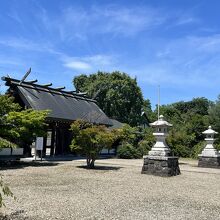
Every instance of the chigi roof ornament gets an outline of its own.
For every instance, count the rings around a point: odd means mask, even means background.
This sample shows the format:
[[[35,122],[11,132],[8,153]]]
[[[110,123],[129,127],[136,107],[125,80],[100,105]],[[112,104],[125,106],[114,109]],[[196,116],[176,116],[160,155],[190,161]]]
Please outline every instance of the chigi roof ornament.
[[[23,77],[20,82],[19,85],[21,85],[29,75],[31,72],[31,66],[29,69]]]

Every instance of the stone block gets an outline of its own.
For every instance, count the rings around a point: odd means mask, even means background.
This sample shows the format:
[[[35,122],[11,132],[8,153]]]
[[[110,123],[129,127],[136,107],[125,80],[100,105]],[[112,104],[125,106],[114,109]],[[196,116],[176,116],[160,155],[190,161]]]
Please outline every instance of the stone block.
[[[144,164],[148,164],[149,163],[149,159],[148,158],[144,158]]]
[[[168,165],[167,161],[161,161],[161,166],[164,167],[168,167]]]
[[[214,168],[220,168],[220,156],[216,157],[208,157],[200,156],[199,158],[198,165],[199,167]]]
[[[167,157],[161,156],[163,157],[153,156],[145,156],[144,161],[144,163],[142,169],[142,174],[149,174],[159,176],[172,176],[179,175],[180,173],[179,165],[178,161],[178,157],[173,157],[171,156]]]
[[[148,166],[147,165],[143,165],[142,170],[143,171],[144,170],[148,170]]]

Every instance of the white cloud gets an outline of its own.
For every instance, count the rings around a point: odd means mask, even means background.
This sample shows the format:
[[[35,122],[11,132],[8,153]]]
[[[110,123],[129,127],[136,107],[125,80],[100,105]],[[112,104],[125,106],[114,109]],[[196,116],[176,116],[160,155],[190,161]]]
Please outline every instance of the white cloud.
[[[199,19],[193,14],[193,8],[190,12],[166,10],[166,8],[145,6],[128,6],[116,4],[105,4],[105,6],[91,4],[89,7],[85,8],[79,6],[69,7],[64,7],[55,15],[50,14],[47,10],[40,5],[38,12],[36,15],[41,22],[45,29],[54,34],[55,37],[59,36],[61,40],[66,42],[76,40],[84,41],[95,35],[110,34],[111,37],[118,36],[134,36],[144,31],[151,31],[159,27],[167,28],[194,23],[199,23]]]
[[[97,66],[100,65],[100,66],[104,66],[111,65],[111,64],[113,60],[114,59],[110,56],[104,55],[93,55],[95,56],[86,57],[85,60],[87,60]]]
[[[136,65],[136,69],[134,68],[132,69],[134,73],[140,80],[148,83],[152,85],[156,85],[161,84],[171,87],[171,86],[176,87],[176,86],[184,88],[190,87],[194,89],[195,87],[206,88],[210,88],[214,86],[218,86],[220,83],[219,71],[220,55],[220,35],[212,35],[204,37],[189,36],[178,39],[168,41],[167,40],[165,44],[163,41],[156,45],[153,49],[158,48],[158,50],[154,51],[155,55],[148,63],[140,65],[141,66]],[[157,43],[160,41],[156,41]]]
[[[86,70],[91,70],[91,68],[92,68],[90,64],[82,61],[72,60],[73,61],[69,60],[71,61],[64,63],[64,66],[70,68],[70,69],[83,70],[81,71]]]
[[[101,28],[100,26],[100,31],[103,32],[109,32],[117,34],[131,35],[136,34],[144,30],[150,29],[161,24],[165,22],[167,18],[166,16],[160,14],[160,10],[151,8],[143,8],[139,7],[129,8],[124,7],[120,8],[112,7],[108,7],[106,8],[96,8],[93,13],[104,20],[104,21]]]
[[[44,9],[39,10],[39,14],[38,17],[41,18],[42,23],[47,29],[59,32],[59,34],[62,41],[77,39],[84,40],[91,35],[104,34],[112,34],[112,36],[118,35],[129,36],[136,35],[142,31],[151,29],[166,22],[167,17],[160,9],[145,7],[129,7],[123,6],[123,7],[115,5],[96,6],[92,5],[91,7],[86,9],[79,7],[72,7],[64,8],[57,17],[52,18]]]
[[[41,42],[37,43],[23,38],[8,38],[6,39],[0,38],[0,45],[8,47],[12,47],[12,48],[24,50],[39,51],[44,51],[49,49],[49,45],[48,45],[44,42],[45,43]]]
[[[114,67],[115,62],[112,56],[102,55],[98,54],[100,55],[89,56],[79,57],[70,57],[65,55],[61,57],[64,66],[75,70],[84,71],[88,72],[95,71],[102,69],[108,70],[112,68],[113,65]]]
[[[200,21],[196,18],[191,16],[182,16],[184,17],[180,17],[179,20],[178,18],[175,24],[176,25],[183,25],[195,23],[199,22]]]
[[[17,22],[18,24],[23,25],[23,21],[22,20],[18,14],[14,9],[12,12],[11,10],[11,12],[7,14],[9,18],[10,18]]]

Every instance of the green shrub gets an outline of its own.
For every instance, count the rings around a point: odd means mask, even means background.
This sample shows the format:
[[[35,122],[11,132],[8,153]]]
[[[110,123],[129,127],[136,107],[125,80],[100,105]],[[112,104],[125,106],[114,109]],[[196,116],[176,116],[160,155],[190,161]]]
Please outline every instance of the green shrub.
[[[201,142],[194,146],[192,149],[190,157],[193,158],[197,159],[198,158],[198,154],[202,154],[201,153],[205,146],[205,142],[203,142],[205,141]]]
[[[124,143],[120,146],[119,146],[117,154],[119,158],[126,159],[132,159],[141,158],[141,155],[139,151],[129,143]]]
[[[193,133],[189,135],[186,131],[182,130],[172,129],[169,134],[169,135],[166,140],[168,145],[171,149],[174,154],[174,155],[182,157],[190,157],[192,149],[195,143],[195,134]]]
[[[179,144],[172,146],[169,145],[169,146],[171,149],[171,154],[172,154],[176,156],[186,158],[190,157],[191,151],[191,149],[187,146],[185,146],[180,144],[178,145]]]
[[[152,147],[152,143],[147,140],[143,140],[139,142],[138,145],[137,149],[141,156],[147,155],[149,151],[150,151]]]
[[[214,142],[214,146],[219,152],[220,150],[220,144],[215,144]]]
[[[3,181],[2,175],[0,175],[0,208],[3,206],[5,206],[4,201],[3,203],[4,196],[9,196],[13,198],[13,199],[17,199],[16,198],[13,194],[10,189]]]

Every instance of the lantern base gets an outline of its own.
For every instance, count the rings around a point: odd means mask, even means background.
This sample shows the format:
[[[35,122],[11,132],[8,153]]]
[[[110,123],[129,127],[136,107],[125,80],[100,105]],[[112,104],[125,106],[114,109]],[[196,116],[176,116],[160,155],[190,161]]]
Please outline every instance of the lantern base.
[[[173,156],[154,156],[146,155],[148,156],[144,156],[144,163],[142,169],[142,174],[148,174],[158,176],[167,176],[167,177],[179,175],[180,173],[179,163],[178,160],[180,158]]]
[[[211,157],[199,156],[198,166],[200,167],[213,168],[220,168],[220,155],[213,157]]]

